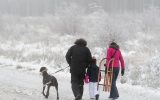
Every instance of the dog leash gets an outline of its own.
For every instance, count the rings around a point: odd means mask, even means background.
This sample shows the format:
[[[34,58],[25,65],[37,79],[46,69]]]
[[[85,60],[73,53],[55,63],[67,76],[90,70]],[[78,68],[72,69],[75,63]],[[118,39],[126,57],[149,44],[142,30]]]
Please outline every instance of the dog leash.
[[[53,73],[50,74],[55,74],[68,68],[69,66],[66,67],[61,69]]]

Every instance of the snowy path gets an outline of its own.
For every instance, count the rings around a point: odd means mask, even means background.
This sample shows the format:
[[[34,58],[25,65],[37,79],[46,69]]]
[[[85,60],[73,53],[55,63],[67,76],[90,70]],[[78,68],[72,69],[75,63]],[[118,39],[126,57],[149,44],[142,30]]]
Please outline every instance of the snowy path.
[[[42,95],[41,93],[42,89],[42,78],[39,74],[30,72],[28,71],[21,70],[17,70],[13,68],[12,69],[8,67],[0,67],[0,74],[1,72],[0,79],[0,100],[46,100]],[[143,88],[138,86],[131,86],[126,84],[122,84],[118,83],[118,87],[120,95],[120,98],[117,100],[160,100],[160,90],[155,90],[147,88]],[[58,73],[54,75],[58,80],[59,84],[59,88],[60,100],[74,100],[73,97],[73,95],[70,87],[70,74],[62,73]],[[56,100],[56,96],[55,89],[53,88],[51,88],[50,93],[48,100]],[[89,98],[88,93],[88,85],[85,85],[83,100],[87,100]],[[108,94],[101,91],[100,100],[107,100]]]

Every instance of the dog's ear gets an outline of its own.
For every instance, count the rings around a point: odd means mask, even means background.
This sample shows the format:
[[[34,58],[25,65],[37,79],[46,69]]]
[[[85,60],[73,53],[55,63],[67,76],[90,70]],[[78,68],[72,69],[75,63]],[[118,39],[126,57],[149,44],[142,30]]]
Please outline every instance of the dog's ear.
[[[40,69],[40,73],[41,72],[45,70],[47,70],[47,68],[45,67],[41,67]]]
[[[40,72],[42,72],[42,66],[39,71]]]

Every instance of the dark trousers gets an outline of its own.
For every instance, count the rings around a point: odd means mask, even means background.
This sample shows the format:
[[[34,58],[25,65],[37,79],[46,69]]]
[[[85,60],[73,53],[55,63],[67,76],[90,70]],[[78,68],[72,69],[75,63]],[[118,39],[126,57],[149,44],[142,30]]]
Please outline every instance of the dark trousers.
[[[84,78],[84,75],[80,74],[81,75],[73,74],[71,72],[71,83],[72,87],[71,85],[73,93],[75,97],[80,96],[81,99],[83,95],[83,90],[84,80],[83,82]]]
[[[116,81],[119,73],[119,68],[114,68],[113,70],[113,74],[112,85],[110,93],[110,98],[118,98],[119,96],[118,90],[116,85]]]

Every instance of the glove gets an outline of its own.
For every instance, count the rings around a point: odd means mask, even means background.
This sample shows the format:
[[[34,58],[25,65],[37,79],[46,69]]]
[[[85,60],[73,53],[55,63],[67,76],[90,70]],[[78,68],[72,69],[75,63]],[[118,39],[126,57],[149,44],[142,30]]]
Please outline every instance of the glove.
[[[121,69],[121,76],[125,75],[124,74],[125,69]]]

